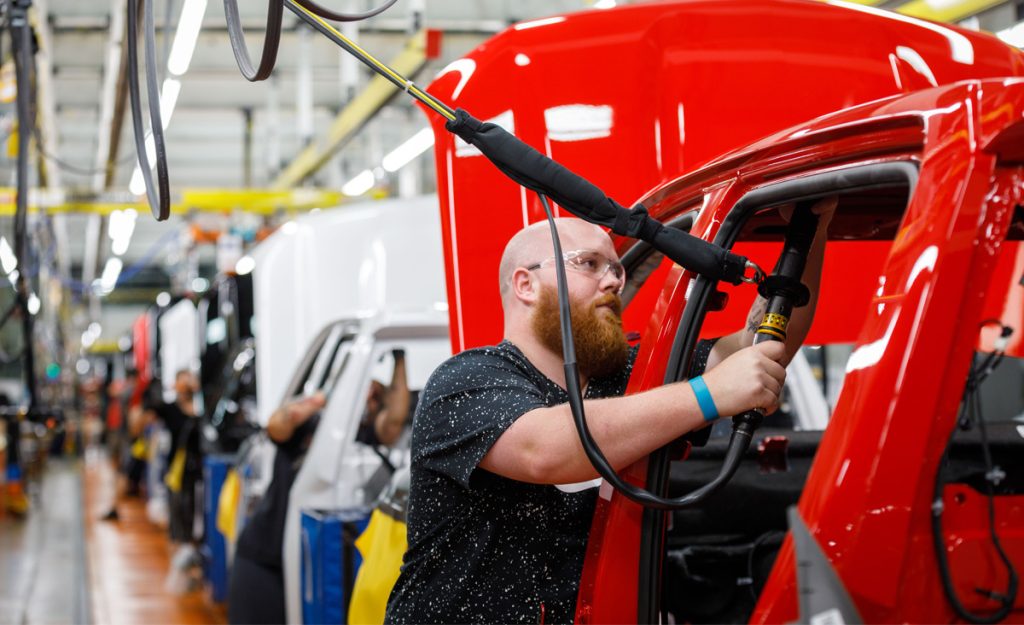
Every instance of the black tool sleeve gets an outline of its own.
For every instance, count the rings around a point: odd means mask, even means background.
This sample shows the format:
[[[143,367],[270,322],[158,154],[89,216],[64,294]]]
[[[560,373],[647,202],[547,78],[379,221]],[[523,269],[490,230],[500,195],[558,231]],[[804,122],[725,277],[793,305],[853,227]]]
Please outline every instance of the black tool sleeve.
[[[641,204],[628,210],[610,198],[597,186],[522,141],[496,124],[482,122],[462,109],[458,109],[454,120],[445,125],[449,131],[476,147],[509,178],[529,189],[546,195],[574,214],[590,222],[608,227],[617,234],[645,240],[675,262],[710,279],[738,284],[743,277],[747,259],[720,247],[675,229],[667,228],[650,216]]]

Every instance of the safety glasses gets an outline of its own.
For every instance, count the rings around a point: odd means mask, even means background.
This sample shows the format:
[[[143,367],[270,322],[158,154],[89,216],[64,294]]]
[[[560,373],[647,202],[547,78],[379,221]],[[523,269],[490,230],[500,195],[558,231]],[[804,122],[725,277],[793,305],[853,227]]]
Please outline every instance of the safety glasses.
[[[620,282],[617,291],[620,294],[624,286],[625,271],[623,265],[616,259],[612,259],[598,252],[586,249],[569,251],[562,254],[562,260],[567,268],[599,280],[610,272]],[[550,257],[541,261],[525,267],[528,271],[532,271],[549,265],[554,262],[555,257]]]

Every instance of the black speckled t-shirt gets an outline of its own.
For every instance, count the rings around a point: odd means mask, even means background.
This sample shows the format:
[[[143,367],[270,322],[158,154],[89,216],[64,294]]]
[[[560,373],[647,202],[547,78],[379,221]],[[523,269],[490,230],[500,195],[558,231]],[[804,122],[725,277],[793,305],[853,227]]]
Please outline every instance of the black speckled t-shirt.
[[[478,464],[515,419],[535,409],[567,403],[567,392],[537,370],[514,344],[504,341],[498,345],[464,351],[445,362],[434,372],[423,391],[413,427],[411,488],[408,515],[408,548],[401,573],[389,600],[386,623],[538,623],[543,609],[546,623],[572,622],[587,538],[597,497],[597,488],[568,492],[551,485],[536,485],[508,479],[479,468]],[[615,376],[590,381],[586,394],[587,400],[623,395],[636,353],[633,349],[627,367]]]

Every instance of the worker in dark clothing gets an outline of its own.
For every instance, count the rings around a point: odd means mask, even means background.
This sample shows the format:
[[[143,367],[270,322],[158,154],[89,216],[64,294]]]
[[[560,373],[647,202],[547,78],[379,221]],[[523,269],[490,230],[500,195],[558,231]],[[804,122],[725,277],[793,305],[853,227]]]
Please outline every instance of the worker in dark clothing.
[[[356,438],[359,442],[373,446],[389,446],[394,444],[404,432],[409,420],[409,416],[413,413],[418,396],[418,392],[411,392],[408,387],[406,359],[404,350],[396,349],[391,352],[394,360],[394,365],[391,383],[387,386],[376,380],[372,380],[367,396],[366,406]]]
[[[323,393],[319,392],[311,396],[294,399],[284,404],[271,415],[267,425],[267,434],[277,447],[271,483],[239,536],[231,572],[228,602],[228,619],[230,623],[282,623],[286,620],[282,551],[290,491],[319,423],[319,414],[327,401]],[[405,353],[396,349],[393,353],[395,364],[391,385],[370,390],[358,440],[375,448],[390,446],[398,439],[411,414],[410,407],[415,402],[407,387]],[[386,453],[380,451],[382,459],[386,462]]]
[[[176,372],[174,388],[176,399],[172,402],[164,402],[157,397],[151,397],[147,408],[148,420],[160,420],[169,433],[171,438],[165,481],[170,489],[170,500],[169,529],[172,543],[189,543],[196,540],[194,525],[196,498],[195,486],[202,476],[202,463],[197,415],[194,400],[198,387],[196,375],[187,369]]]
[[[318,424],[320,411],[327,401],[322,392],[312,396],[293,399],[274,411],[267,424],[267,434],[277,447],[273,467],[272,480],[252,516],[243,529],[238,539],[231,574],[228,599],[228,622],[237,624],[284,623],[286,619],[282,562],[282,545],[288,507],[289,492]]]
[[[385,623],[571,623],[598,489],[585,485],[599,476],[582,449],[567,402],[554,263],[566,265],[576,350],[589,428],[611,465],[619,471],[666,444],[719,418],[759,408],[771,413],[777,405],[789,359],[796,353],[810,326],[813,304],[794,313],[787,343],[750,344],[764,310],[760,299],[752,308],[753,327],[697,346],[706,371],[693,371],[694,379],[623,397],[636,353],[627,343],[622,326],[620,295],[626,277],[609,236],[600,228],[576,219],[559,219],[558,230],[564,257],[553,259],[550,230],[546,222],[524,228],[506,246],[499,272],[505,326],[504,339],[499,345],[467,350],[444,362],[427,381],[413,426],[411,484],[408,517],[408,546],[401,574],[390,597]],[[819,280],[827,225],[836,203],[819,203],[820,227],[803,280],[815,294]]]

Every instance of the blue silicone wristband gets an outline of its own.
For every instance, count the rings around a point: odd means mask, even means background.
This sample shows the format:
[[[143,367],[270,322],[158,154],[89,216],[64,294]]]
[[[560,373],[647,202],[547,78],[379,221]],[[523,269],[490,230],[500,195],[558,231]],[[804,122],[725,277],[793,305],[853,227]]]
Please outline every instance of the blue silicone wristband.
[[[695,394],[699,406],[703,414],[705,421],[713,421],[719,418],[719,414],[707,385],[701,375],[689,380],[689,383]]]

